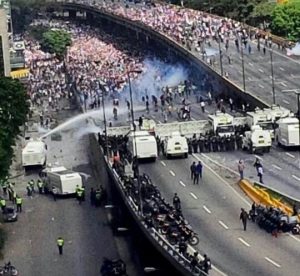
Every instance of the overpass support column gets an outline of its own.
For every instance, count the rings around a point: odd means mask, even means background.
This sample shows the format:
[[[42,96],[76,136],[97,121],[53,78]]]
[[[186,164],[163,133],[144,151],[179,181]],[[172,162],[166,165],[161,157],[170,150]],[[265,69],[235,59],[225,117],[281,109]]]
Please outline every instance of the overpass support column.
[[[70,20],[71,19],[76,19],[76,11],[74,10],[68,10]]]
[[[88,13],[87,11],[86,16],[86,18],[87,22],[91,22],[92,23],[94,19],[94,17],[92,13]]]

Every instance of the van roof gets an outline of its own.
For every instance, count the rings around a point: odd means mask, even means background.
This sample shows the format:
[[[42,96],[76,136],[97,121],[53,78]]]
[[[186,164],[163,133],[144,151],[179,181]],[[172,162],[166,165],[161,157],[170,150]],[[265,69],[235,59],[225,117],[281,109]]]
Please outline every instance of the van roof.
[[[38,153],[44,150],[45,144],[44,142],[40,141],[29,141],[26,145],[23,150],[23,153]]]

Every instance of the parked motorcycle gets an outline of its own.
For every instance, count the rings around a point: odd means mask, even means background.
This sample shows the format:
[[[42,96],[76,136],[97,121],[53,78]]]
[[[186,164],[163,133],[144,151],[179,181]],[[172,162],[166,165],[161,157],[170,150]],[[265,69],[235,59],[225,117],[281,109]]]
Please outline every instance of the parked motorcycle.
[[[6,263],[5,263],[4,267],[0,267],[0,275],[7,276],[16,276],[18,275],[18,271],[13,265],[12,266],[10,262]]]

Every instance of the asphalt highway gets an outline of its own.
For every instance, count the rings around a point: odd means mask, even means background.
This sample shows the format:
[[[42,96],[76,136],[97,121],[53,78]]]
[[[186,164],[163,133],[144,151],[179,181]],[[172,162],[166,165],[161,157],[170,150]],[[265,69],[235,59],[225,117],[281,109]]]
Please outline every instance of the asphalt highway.
[[[264,42],[261,39],[261,50],[257,51],[257,41],[254,40],[249,42],[251,46],[251,54],[248,50],[248,47],[243,50],[245,77],[245,84],[246,92],[250,92],[269,104],[273,104],[272,76],[271,69],[271,59],[270,48],[266,46],[266,54],[263,53],[263,46]],[[275,99],[275,103],[285,107],[295,112],[298,110],[295,92],[299,90],[300,73],[299,75],[300,62],[299,57],[287,56],[285,51],[278,50],[277,45],[273,44],[272,46],[273,58],[273,68]],[[242,56],[241,51],[237,51],[234,41],[230,41],[230,46],[227,52],[226,51],[224,43],[221,43],[221,48],[223,55],[222,63],[223,65],[223,73],[228,72],[228,79],[243,89]],[[218,54],[215,59],[216,62],[214,67],[220,73],[220,62],[218,45],[216,42],[212,42],[212,47],[218,51]],[[229,64],[228,57],[229,56],[231,60],[231,64]]]
[[[242,195],[232,187],[233,183],[228,182],[219,176],[209,167],[206,164],[203,169],[203,178],[198,185],[193,185],[190,176],[189,167],[192,161],[196,161],[201,160],[201,156],[195,155],[185,159],[177,159],[167,160],[163,158],[159,159],[156,163],[145,164],[141,165],[141,171],[149,174],[154,183],[158,186],[165,198],[172,202],[173,194],[176,192],[181,199],[184,216],[191,224],[194,230],[199,234],[200,241],[198,248],[201,253],[207,253],[212,259],[213,264],[221,271],[217,274],[224,275],[297,275],[300,268],[298,258],[299,240],[289,235],[283,235],[276,239],[262,230],[256,225],[248,221],[248,228],[245,233],[242,229],[242,225],[239,220],[240,208],[243,207],[248,210],[250,205]]]

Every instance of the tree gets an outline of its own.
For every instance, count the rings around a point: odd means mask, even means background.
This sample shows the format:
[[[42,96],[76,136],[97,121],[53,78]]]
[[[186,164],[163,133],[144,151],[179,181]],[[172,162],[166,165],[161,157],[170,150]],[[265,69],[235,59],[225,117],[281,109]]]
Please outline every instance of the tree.
[[[43,33],[41,44],[42,48],[50,53],[54,53],[59,57],[63,57],[67,50],[67,46],[71,46],[71,35],[67,32],[63,30],[50,30]]]
[[[26,28],[32,20],[33,19],[37,16],[41,9],[46,6],[46,0],[11,0],[12,14],[13,22],[13,26],[14,32],[19,33],[20,33],[24,32]]]
[[[300,37],[300,1],[291,1],[286,3],[276,5],[273,11],[272,16],[271,29],[273,33],[282,36],[286,37],[291,40],[297,41]]]
[[[250,20],[251,24],[255,25],[259,25],[261,23],[270,23],[272,19],[272,15],[273,11],[276,6],[276,3],[262,2],[261,2],[254,7],[254,9],[250,15]]]
[[[13,150],[12,146],[15,144],[15,140],[17,136],[20,132],[20,127],[25,123],[29,109],[28,97],[25,90],[24,86],[18,80],[14,80],[10,78],[0,78],[0,179],[3,179],[8,173],[9,168],[12,160],[13,154]]]

